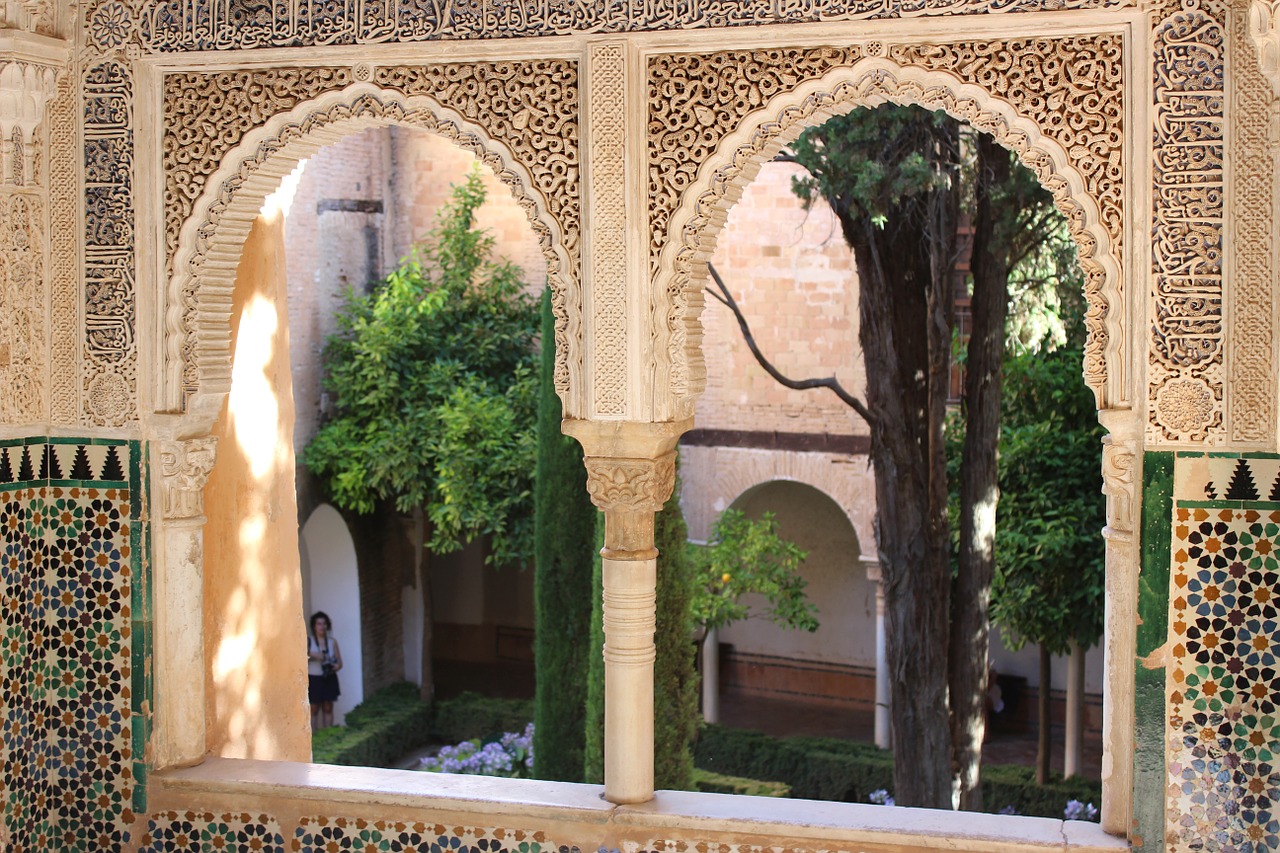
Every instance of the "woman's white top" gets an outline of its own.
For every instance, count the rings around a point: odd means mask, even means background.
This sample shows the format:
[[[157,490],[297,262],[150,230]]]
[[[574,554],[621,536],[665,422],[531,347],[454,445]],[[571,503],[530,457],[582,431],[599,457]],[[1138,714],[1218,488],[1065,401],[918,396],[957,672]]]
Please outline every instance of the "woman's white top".
[[[334,656],[332,650],[332,635],[327,635],[322,645],[313,634],[308,634],[308,655],[317,651],[323,651],[326,659],[332,660]],[[308,675],[313,676],[323,676],[323,661],[308,657]]]

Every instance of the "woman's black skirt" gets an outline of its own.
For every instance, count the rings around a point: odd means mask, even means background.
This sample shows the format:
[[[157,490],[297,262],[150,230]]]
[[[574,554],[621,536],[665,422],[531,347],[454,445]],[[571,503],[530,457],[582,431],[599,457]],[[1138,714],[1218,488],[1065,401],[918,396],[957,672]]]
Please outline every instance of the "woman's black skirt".
[[[308,691],[310,704],[314,705],[334,701],[339,697],[340,693],[338,678],[335,672],[330,674],[317,676],[309,674],[309,686]]]

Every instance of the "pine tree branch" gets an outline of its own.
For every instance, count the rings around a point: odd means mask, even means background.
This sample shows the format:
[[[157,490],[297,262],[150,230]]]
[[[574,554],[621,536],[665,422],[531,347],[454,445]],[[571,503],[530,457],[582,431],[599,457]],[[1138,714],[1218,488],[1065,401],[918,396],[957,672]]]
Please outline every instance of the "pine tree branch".
[[[785,387],[795,390],[806,390],[816,388],[826,388],[832,391],[843,403],[851,408],[866,422],[870,423],[870,412],[862,401],[848,392],[834,376],[818,379],[793,380],[782,374],[761,351],[753,336],[747,320],[719,274],[709,261],[707,265],[714,287],[710,287],[706,290],[711,296],[724,305],[734,314],[744,339],[757,362],[770,376]]]

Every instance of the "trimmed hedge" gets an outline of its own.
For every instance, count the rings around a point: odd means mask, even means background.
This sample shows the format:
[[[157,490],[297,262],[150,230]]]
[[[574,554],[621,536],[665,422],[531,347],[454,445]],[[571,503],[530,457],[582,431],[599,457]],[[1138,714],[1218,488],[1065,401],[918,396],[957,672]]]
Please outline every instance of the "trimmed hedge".
[[[408,682],[400,682],[376,692],[347,714],[344,726],[323,729],[313,735],[313,762],[326,764],[381,767],[388,766],[405,754],[427,742],[429,737],[430,708],[420,700],[419,687]]]
[[[447,700],[437,700],[429,731],[431,739],[448,744],[454,744],[473,739],[484,739],[506,732],[521,732],[534,717],[534,700],[487,697],[469,692]]]
[[[751,779],[775,779],[790,786],[793,798],[866,803],[871,792],[880,789],[893,790],[893,764],[891,752],[879,750],[872,744],[829,738],[807,737],[776,738],[758,732],[707,725],[703,729],[696,747],[695,762],[699,769]],[[984,808],[992,813],[1012,805],[1018,814],[1060,818],[1069,799],[1101,804],[1100,782],[1075,778],[1065,781],[1057,777],[1044,786],[1035,785],[1033,768],[1013,765],[985,766],[982,771]]]
[[[1035,767],[1015,765],[983,766],[982,773],[984,811],[995,812],[1012,804],[1018,814],[1047,817],[1062,818],[1067,801],[1074,799],[1101,807],[1101,781],[1091,781],[1075,777],[1065,780],[1055,773],[1043,787],[1035,784]]]
[[[891,755],[876,749],[873,745],[836,739],[799,737],[777,738],[758,732],[708,725],[703,728],[696,746],[695,763],[698,768],[732,776],[780,781],[790,786],[792,796],[797,798],[864,803],[872,790],[892,788],[893,765]]]
[[[346,715],[345,725],[323,729],[312,736],[313,762],[349,766],[388,767],[412,751],[434,740],[452,744],[476,738],[483,739],[502,732],[521,731],[533,718],[533,701],[526,699],[498,699],[467,692],[452,699],[436,701],[434,715],[421,699],[418,686],[408,682],[400,682],[376,692]]]
[[[694,788],[699,792],[782,798],[790,797],[790,788],[785,783],[761,781],[715,773],[705,770],[695,769],[692,776]]]

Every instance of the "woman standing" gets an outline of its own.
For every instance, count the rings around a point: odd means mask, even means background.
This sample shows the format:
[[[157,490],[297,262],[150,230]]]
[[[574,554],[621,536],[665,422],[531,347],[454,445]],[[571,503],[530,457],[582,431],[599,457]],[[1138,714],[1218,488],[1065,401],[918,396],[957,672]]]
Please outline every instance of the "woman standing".
[[[310,632],[308,636],[308,651],[309,699],[311,710],[311,723],[313,732],[333,725],[333,703],[340,694],[337,672],[343,667],[338,641],[330,634],[331,622],[327,614],[318,610],[310,619]]]

